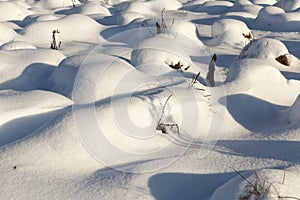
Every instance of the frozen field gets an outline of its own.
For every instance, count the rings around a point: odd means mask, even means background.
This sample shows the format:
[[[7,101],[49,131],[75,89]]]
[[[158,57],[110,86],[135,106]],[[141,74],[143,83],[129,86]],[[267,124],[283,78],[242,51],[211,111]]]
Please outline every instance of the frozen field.
[[[55,199],[88,200],[136,200],[140,199],[171,200],[254,200],[300,199],[300,0],[241,0],[235,1],[209,0],[0,0],[0,200],[51,200]]]

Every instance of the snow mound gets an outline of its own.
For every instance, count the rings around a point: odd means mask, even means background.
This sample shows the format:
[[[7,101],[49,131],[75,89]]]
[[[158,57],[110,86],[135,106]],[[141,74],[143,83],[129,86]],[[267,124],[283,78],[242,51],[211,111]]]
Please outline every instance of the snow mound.
[[[0,22],[4,21],[15,20],[22,20],[31,13],[27,8],[28,8],[28,6],[25,2],[11,1],[0,1]]]
[[[293,124],[298,125],[300,124],[300,111],[299,113],[300,107],[300,95],[299,95],[293,105],[291,106],[289,116],[289,122]]]
[[[252,185],[258,185],[256,187],[261,194],[259,195],[254,195],[252,190],[252,198],[257,199],[271,200],[278,199],[278,196],[283,197],[300,197],[300,192],[297,188],[299,180],[299,172],[287,169],[287,171],[271,169],[264,169],[252,174],[245,177],[251,184],[251,185],[245,180],[241,176],[237,176],[218,188],[213,194],[209,200],[217,200],[221,199],[226,200],[237,200],[243,197],[249,199],[245,196],[251,194]]]
[[[40,127],[46,122],[54,118],[63,112],[64,108],[71,105],[72,103],[70,100],[60,95],[51,92],[35,90],[33,91],[24,92],[8,90],[2,90],[0,93],[0,109],[1,113],[5,113],[5,115],[1,115],[0,132],[0,146],[5,145],[28,135],[33,132]]]
[[[45,9],[52,9],[57,8],[72,7],[73,5],[74,2],[74,5],[79,5],[82,3],[78,0],[71,0],[73,1],[67,0],[38,0],[35,5],[36,6],[40,6],[44,8]]]
[[[273,5],[278,1],[276,0],[251,0],[252,3],[258,5]]]
[[[215,46],[216,45],[227,44],[229,45],[243,47],[249,40],[243,36],[243,34],[248,35],[252,31],[250,31],[245,23],[241,21],[233,19],[223,19],[213,23],[211,31],[212,40],[207,44]]]
[[[131,2],[124,12],[133,13],[138,13],[142,14],[146,17],[155,16],[161,12],[164,7],[167,10],[175,10],[179,9],[182,5],[178,0],[154,0],[152,1],[145,1],[143,2],[139,1],[135,1]]]
[[[222,14],[227,11],[229,11],[227,10],[233,6],[233,3],[232,3],[228,1],[207,1],[202,4],[196,7],[194,4],[193,8],[194,7],[196,8],[192,9],[193,11],[194,12],[206,12],[210,14]]]
[[[197,28],[193,23],[182,20],[178,20],[177,22],[176,20],[170,28],[169,34],[173,34],[175,39],[176,38],[176,34],[179,35],[177,34],[183,35],[191,39],[196,43],[198,43],[201,47],[202,43],[199,40],[197,36]]]
[[[19,145],[9,145],[4,149],[0,150],[1,157],[6,160],[9,159],[8,155],[13,155],[15,159],[13,162],[18,163],[22,163],[23,166],[33,166],[42,169],[43,171],[47,171],[47,169],[56,169],[65,170],[66,173],[71,173],[78,170],[83,170],[83,171],[92,166],[89,164],[99,165],[83,147],[75,129],[72,113],[67,113],[46,124],[32,135],[17,142]],[[9,166],[10,160],[9,164],[4,164]]]
[[[165,9],[165,13],[169,10],[175,10],[179,9],[182,5],[179,1],[175,0],[170,1],[171,0],[154,0],[152,1],[134,1],[128,2],[124,5],[119,8],[122,12],[114,16],[114,18],[117,22],[118,24],[125,25],[138,19],[149,19],[153,18],[155,19],[159,19],[162,10]],[[166,16],[164,20],[169,20]]]
[[[285,0],[282,2],[283,1],[279,1],[274,5],[282,8],[284,9],[282,10],[285,10],[287,12],[292,12],[298,9],[299,7],[300,9],[300,0]]]
[[[263,39],[258,39],[252,40],[249,44],[244,47],[239,56],[239,59],[255,58],[260,59],[265,59],[270,60],[272,64],[276,59],[276,62],[286,66],[289,66],[298,67],[300,62],[298,58],[291,54],[289,52],[287,48],[281,41],[275,39],[265,38],[261,38]]]
[[[60,95],[50,92],[37,90],[24,92],[20,91],[6,90],[2,90],[0,93],[0,107],[1,113],[5,113],[5,115],[1,115],[0,120],[2,124],[10,120],[24,116],[29,115],[33,115],[38,113],[47,112],[57,109],[65,107],[71,105],[71,100],[68,99]]]
[[[116,95],[114,89],[118,85],[120,81],[125,75],[133,70],[132,66],[123,60],[116,57],[111,56],[95,52],[87,57],[85,61],[82,65],[76,77],[75,87],[73,92],[73,96],[83,91],[87,94],[94,94],[86,100],[87,97],[84,94],[79,96],[74,100],[77,102],[86,103],[90,103]],[[124,88],[123,93],[129,92]]]
[[[97,2],[89,2],[87,3],[82,6],[81,7],[81,13],[87,15],[97,14],[101,14],[107,16],[111,15],[110,14],[110,11],[99,3]]]
[[[244,59],[235,62],[230,68],[227,77],[227,81],[233,81],[229,87],[228,93],[232,93],[241,92],[246,93],[265,100],[276,104],[289,106],[293,103],[297,96],[300,91],[300,82],[295,80],[287,80],[281,73],[278,69],[273,66],[269,61],[265,61],[260,59]],[[268,93],[264,92],[268,90]],[[280,91],[280,96],[278,92],[278,91]]]
[[[49,47],[52,36],[52,31],[57,29],[61,32],[55,36],[57,36],[57,41],[62,41],[62,46],[64,42],[73,41],[82,41],[86,42],[97,43],[103,39],[100,35],[100,32],[102,29],[101,25],[89,17],[79,14],[75,14],[73,15],[69,15],[63,18],[56,20],[36,22],[26,27],[23,31],[24,36],[27,41],[33,44],[45,47]],[[86,27],[90,27],[87,30]]]
[[[36,21],[49,21],[61,19],[61,18],[65,16],[61,15],[63,16],[50,14],[46,14],[44,15],[38,16],[36,19]]]
[[[261,8],[261,6],[255,5],[250,1],[246,0],[237,0],[239,1],[235,1],[233,6],[229,9],[229,12],[244,12],[254,14],[256,13],[257,15],[258,13]]]
[[[262,7],[263,6],[255,5],[251,2],[247,0],[237,0],[239,1],[235,1],[233,6],[223,15],[226,18],[230,18],[245,19],[245,21],[248,19],[254,19],[258,16],[257,15]]]
[[[7,193],[1,192],[1,198],[6,199],[10,198],[17,199],[21,196],[26,199],[50,199],[54,197],[61,199],[69,198],[74,199],[83,199],[87,197],[85,192],[81,194],[74,194],[78,191],[83,189],[86,175],[91,174],[100,168],[104,167],[91,156],[86,150],[81,143],[75,128],[72,114],[69,113],[60,117],[53,121],[46,124],[34,133],[15,144],[8,145],[0,149],[1,158],[3,162],[0,163],[1,169],[6,169],[6,173],[1,176],[0,185],[6,185],[5,190]],[[39,183],[35,182],[30,178],[36,176],[40,176]],[[53,170],[57,170],[58,174],[53,177]],[[17,166],[15,171],[12,166]],[[25,176],[29,178],[19,178]],[[15,187],[19,188],[17,191]],[[96,197],[92,195],[87,195],[90,196]],[[34,168],[34,172],[31,170]]]
[[[265,38],[261,38],[263,39],[256,39],[252,41],[247,45],[244,47],[239,56],[240,59],[249,58],[268,59],[274,59],[281,55],[289,54],[288,50],[284,44],[280,41],[275,39]]]
[[[48,73],[50,69],[48,67],[53,68],[53,66],[57,66],[61,60],[65,58],[65,57],[61,52],[57,51],[41,49],[36,50],[26,49],[25,50],[7,51],[0,51],[0,61],[2,68],[2,73],[0,76],[0,83],[2,83],[0,86],[1,89],[11,89],[26,90],[36,88],[33,84],[37,83],[31,78],[43,80]],[[43,84],[39,82],[36,86]]]
[[[0,41],[0,45],[1,45],[12,40],[14,40],[17,34],[14,30],[6,26],[5,24],[1,23],[0,24],[0,30],[1,34]]]
[[[63,95],[71,98],[72,90],[73,92],[73,87],[77,72],[79,67],[80,67],[87,55],[85,54],[80,54],[82,55],[77,55],[71,56],[65,59],[60,63],[58,67],[54,69],[48,80],[48,84],[51,85],[51,91],[53,91]]]
[[[140,44],[138,48],[134,49],[131,55],[131,62],[138,70],[150,75],[157,76],[165,74],[174,72],[174,69],[168,66],[172,64],[174,65],[179,62],[183,65],[183,69],[189,66],[192,62],[189,56],[188,51],[190,51],[187,46],[184,45],[178,41],[171,38],[166,34],[160,34],[152,38],[146,40]]]
[[[33,45],[23,41],[13,41],[11,42],[6,43],[1,46],[1,50],[11,50],[26,49],[38,49]]]
[[[300,22],[299,20],[300,16],[300,12],[287,13],[282,9],[276,6],[268,6],[261,9],[256,19],[256,26],[262,29],[265,29],[275,31],[299,31],[300,29]]]

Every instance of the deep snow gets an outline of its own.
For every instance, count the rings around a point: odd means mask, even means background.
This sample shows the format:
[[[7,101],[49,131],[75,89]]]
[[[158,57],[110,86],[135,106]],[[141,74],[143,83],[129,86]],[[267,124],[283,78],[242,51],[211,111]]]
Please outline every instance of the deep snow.
[[[116,0],[21,0],[5,1],[0,2],[0,199],[141,199],[174,200],[178,199],[225,200],[237,200],[250,193],[251,185],[257,183],[260,194],[251,199],[278,199],[282,197],[300,198],[299,188],[300,180],[300,123],[300,19],[300,0],[240,0],[236,1],[186,0],[140,0],[136,1]],[[208,86],[206,76],[213,53],[217,56],[214,75],[216,87]],[[55,37],[57,43],[62,42],[59,50],[49,49],[53,30],[59,30]],[[286,58],[287,65],[278,61],[279,56]]]

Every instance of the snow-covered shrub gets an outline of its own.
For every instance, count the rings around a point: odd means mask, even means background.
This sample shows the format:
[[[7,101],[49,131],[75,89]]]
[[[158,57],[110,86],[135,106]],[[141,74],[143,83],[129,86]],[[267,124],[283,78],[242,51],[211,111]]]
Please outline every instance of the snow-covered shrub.
[[[36,5],[39,6],[41,6],[46,9],[50,9],[66,7],[74,7],[72,6],[76,5],[74,6],[79,5],[82,3],[78,0],[39,0],[41,1],[37,1]]]
[[[299,92],[300,85],[299,81],[293,80],[287,80],[280,71],[275,67],[276,61],[265,60],[252,58],[253,59],[244,59],[238,60],[231,65],[226,80],[232,84],[231,90],[243,90],[248,92],[246,93],[276,104],[286,105],[288,106],[292,104],[296,98]],[[291,98],[284,98],[288,96]],[[272,107],[267,109],[272,109]]]
[[[213,194],[210,200],[248,200],[267,200],[290,199],[299,199],[300,192],[297,188],[298,174],[292,171],[277,170],[271,169],[264,169],[249,175],[241,173],[217,189]]]
[[[268,6],[261,9],[256,19],[256,26],[265,30],[280,31],[299,31],[300,29],[300,22],[299,20],[300,14],[299,12],[287,13],[282,9],[276,6]]]
[[[287,12],[291,12],[297,10],[299,7],[300,9],[300,0],[280,0],[274,5],[277,6],[283,9]]]
[[[212,40],[207,44],[212,45],[229,44],[229,45],[242,47],[246,45],[245,44],[249,42],[249,39],[245,38],[244,34],[245,35],[247,35],[251,32],[245,23],[241,21],[233,19],[223,19],[213,23],[211,31]]]
[[[224,13],[233,6],[233,3],[228,1],[204,1],[206,2],[202,3],[198,6],[194,8],[193,11],[202,12],[206,12],[210,14],[222,14]]]
[[[240,59],[249,58],[270,59],[268,58],[274,59],[281,55],[288,54],[289,54],[288,50],[284,44],[280,41],[275,39],[263,38],[261,39],[256,39],[250,42],[249,44],[244,47],[239,56]]]
[[[61,32],[59,36],[61,40],[65,42],[72,41],[82,41],[94,43],[97,43],[102,40],[102,38],[99,33],[102,29],[101,25],[91,18],[87,16],[79,14],[72,14],[56,20],[39,21],[31,24],[25,27],[22,31],[24,35],[24,40],[36,46],[41,46],[45,47],[49,45],[48,40],[49,42],[49,34],[54,30],[52,29],[57,29]]]
[[[276,0],[250,0],[253,4],[262,5],[273,5],[278,1]]]
[[[109,10],[102,5],[97,2],[91,1],[93,2],[88,2],[82,6],[80,6],[81,14],[89,15],[96,14],[102,14],[107,16],[111,15],[110,14]]]
[[[275,60],[284,65],[289,66],[294,65],[298,65],[299,61],[294,55],[290,54],[287,48],[281,41],[274,39],[267,38],[264,38],[260,39],[256,39],[252,41],[247,45],[244,47],[239,56],[239,59],[252,58],[264,59],[268,59]]]
[[[50,49],[57,50],[59,50],[61,46],[61,41],[57,42],[59,41],[56,41],[56,34],[58,34],[61,32],[57,29],[55,30],[53,30],[52,33],[52,40],[50,45]]]
[[[171,38],[166,34],[159,34],[152,38],[150,38],[141,43],[138,48],[132,51],[131,58],[131,63],[136,66],[138,70],[148,74],[155,75],[160,75],[169,73],[174,71],[169,65],[174,65],[180,61],[180,65],[184,68],[188,67],[192,62],[188,54],[188,49],[177,41]]]

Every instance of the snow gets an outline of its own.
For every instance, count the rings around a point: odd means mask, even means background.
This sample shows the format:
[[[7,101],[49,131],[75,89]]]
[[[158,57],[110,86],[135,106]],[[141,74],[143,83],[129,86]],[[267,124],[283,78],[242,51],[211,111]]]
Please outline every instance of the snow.
[[[229,45],[238,46],[240,47],[245,45],[249,41],[242,35],[244,34],[248,35],[250,32],[246,24],[241,21],[233,19],[223,19],[213,23],[211,33],[212,39],[209,44],[215,46],[224,43]]]
[[[73,1],[74,3],[74,5],[80,5],[80,1],[76,0],[72,1],[64,0],[38,0],[40,1],[36,1],[35,6],[41,6],[46,9],[52,9],[56,8],[69,7],[73,6]]]
[[[287,197],[299,198],[300,168],[299,163],[300,101],[299,0],[240,0],[236,1],[186,0],[143,0],[139,1],[123,0],[15,0],[0,2],[0,199],[140,199],[237,200],[251,193],[251,184],[256,184],[260,194],[248,199],[283,199]],[[215,87],[207,82],[208,67],[212,58],[216,58],[214,75]],[[54,29],[59,31],[55,35],[56,43],[62,42],[58,50],[50,49]]]
[[[298,110],[299,110],[300,102],[300,98],[299,95],[292,106],[291,105],[289,116],[289,122],[293,124],[298,124],[300,121],[300,116]]]
[[[277,40],[268,38],[264,38],[262,39],[257,39],[252,41],[246,46],[244,48],[241,52],[239,56],[239,58],[243,59],[244,58],[250,58],[269,59],[275,59],[279,56],[282,55],[289,54],[288,50],[285,45],[281,42]]]
[[[11,41],[13,42],[8,42],[2,45],[1,48],[3,50],[10,50],[25,49],[38,49],[35,46],[29,43],[28,43],[21,41]]]
[[[0,30],[2,34],[1,36],[0,43],[1,45],[14,39],[16,35],[16,32],[7,26],[3,23],[0,23]]]
[[[28,10],[28,5],[25,3],[21,1],[1,1],[0,4],[0,22],[3,22],[13,20],[22,20],[28,15],[32,13]],[[13,9],[13,13],[12,11]]]
[[[26,41],[30,41],[33,44],[38,46],[46,47],[50,46],[51,36],[53,30],[59,30],[60,32],[57,37],[58,41],[66,42],[73,41],[82,41],[92,43],[96,43],[101,41],[102,39],[99,33],[102,30],[101,25],[89,17],[84,15],[78,14],[72,14],[74,15],[69,15],[60,19],[54,20],[39,21],[30,25],[26,26],[23,30],[23,34]],[[90,28],[83,33],[75,30],[84,30],[88,27]],[[73,27],[77,27],[74,31]],[[68,26],[63,25],[68,23]]]
[[[270,169],[266,170],[261,170],[257,172],[246,177],[249,182],[254,185],[257,183],[257,187],[260,193],[263,193],[257,196],[255,194],[251,197],[257,197],[261,199],[265,199],[270,200],[287,197],[295,197],[299,196],[299,192],[296,188],[296,183],[298,182],[297,177],[299,173],[288,170],[290,169],[283,170],[279,170]],[[249,183],[241,177],[237,176],[216,190],[210,199],[212,200],[217,199],[238,199],[249,194],[250,189],[249,188]],[[224,196],[224,193],[226,193],[229,195]],[[283,183],[287,181],[290,183]]]
[[[24,92],[8,90],[2,90],[0,94],[1,98],[1,112],[6,114],[1,116],[1,124],[0,135],[1,141],[0,146],[16,140],[25,136],[31,133],[35,130],[39,128],[45,122],[58,116],[61,112],[60,110],[72,104],[70,100],[62,96],[52,93],[44,91],[37,90]]]
[[[274,6],[268,6],[261,9],[256,19],[257,24],[259,28],[263,28],[268,30],[281,31],[299,31],[299,17],[300,15],[299,11],[291,12],[287,13],[282,9],[278,7]],[[281,25],[284,24],[284,26]]]
[[[275,4],[277,6],[282,8],[287,12],[291,12],[297,10],[300,6],[300,1],[298,0],[287,0],[283,2],[279,1]]]

